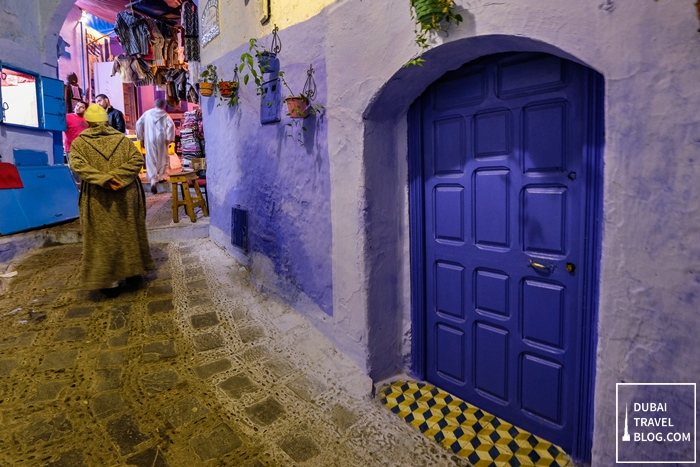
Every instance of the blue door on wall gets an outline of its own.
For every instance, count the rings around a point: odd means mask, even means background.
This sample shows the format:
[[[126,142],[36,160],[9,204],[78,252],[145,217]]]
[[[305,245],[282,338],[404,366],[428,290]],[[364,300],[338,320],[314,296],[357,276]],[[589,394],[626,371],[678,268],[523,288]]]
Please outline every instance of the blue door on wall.
[[[591,78],[587,68],[551,55],[530,53],[489,56],[443,76],[430,87],[421,100],[421,135],[423,187],[426,379],[472,404],[559,445],[571,453],[578,433],[582,391],[585,292],[583,288],[587,247],[587,185],[591,163],[587,141],[592,131],[588,106]]]

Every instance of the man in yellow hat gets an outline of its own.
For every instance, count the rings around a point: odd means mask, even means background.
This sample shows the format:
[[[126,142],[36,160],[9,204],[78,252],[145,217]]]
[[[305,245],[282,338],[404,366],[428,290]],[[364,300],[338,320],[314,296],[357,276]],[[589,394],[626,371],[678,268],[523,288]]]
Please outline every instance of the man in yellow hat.
[[[143,157],[132,142],[120,132],[107,125],[108,117],[106,111],[98,104],[91,104],[83,116],[90,126],[72,142],[70,166],[82,179],[80,200],[79,204],[83,246],[81,274],[84,288],[91,290],[99,289],[107,296],[114,297],[119,294],[119,281],[126,278],[128,282],[136,281],[145,270],[154,269],[154,263],[150,252],[145,225],[146,208],[144,191],[138,175],[143,163]]]

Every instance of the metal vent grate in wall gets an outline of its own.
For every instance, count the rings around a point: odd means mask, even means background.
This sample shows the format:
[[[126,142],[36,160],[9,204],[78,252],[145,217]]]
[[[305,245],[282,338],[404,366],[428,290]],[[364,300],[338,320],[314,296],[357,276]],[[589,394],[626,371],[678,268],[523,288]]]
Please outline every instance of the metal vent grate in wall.
[[[231,233],[231,241],[232,245],[236,246],[247,252],[248,250],[248,225],[247,219],[248,211],[244,210],[239,207],[232,208]]]

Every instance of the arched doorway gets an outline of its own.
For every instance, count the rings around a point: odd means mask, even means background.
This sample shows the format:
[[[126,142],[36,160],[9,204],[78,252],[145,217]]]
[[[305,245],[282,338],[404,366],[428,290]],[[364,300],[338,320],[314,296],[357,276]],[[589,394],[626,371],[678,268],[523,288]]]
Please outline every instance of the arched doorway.
[[[539,53],[503,53],[480,58],[436,80],[411,107],[408,118],[411,239],[412,246],[413,370],[426,380],[495,415],[555,443],[575,457],[584,459],[590,456],[594,367],[595,308],[597,272],[602,120],[602,77],[591,69],[554,55]]]

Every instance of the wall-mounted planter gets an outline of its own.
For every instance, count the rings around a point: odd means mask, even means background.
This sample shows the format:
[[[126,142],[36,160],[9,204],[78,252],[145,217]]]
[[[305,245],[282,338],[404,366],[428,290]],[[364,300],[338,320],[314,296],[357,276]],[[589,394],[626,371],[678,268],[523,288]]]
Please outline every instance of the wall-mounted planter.
[[[307,112],[308,102],[305,98],[297,96],[291,96],[284,99],[288,107],[288,115],[292,118],[297,118],[302,119],[308,116]]]
[[[221,81],[218,83],[219,93],[222,98],[229,98],[233,97],[235,93],[239,86],[239,83],[236,81]]]
[[[263,73],[275,73],[279,71],[279,62],[276,58],[276,54],[272,52],[264,51],[257,55],[258,66]]]
[[[261,84],[261,112],[260,114],[261,124],[272,124],[280,121],[281,107],[281,102],[282,102],[279,78],[274,78],[269,81]]]
[[[201,82],[199,85],[200,94],[204,97],[208,97],[212,96],[214,88],[214,84],[213,83]]]
[[[445,16],[444,7],[440,5],[440,0],[412,0],[412,4],[415,10],[417,19],[420,23],[428,25],[432,24],[433,17],[437,16],[437,17],[441,18]]]

